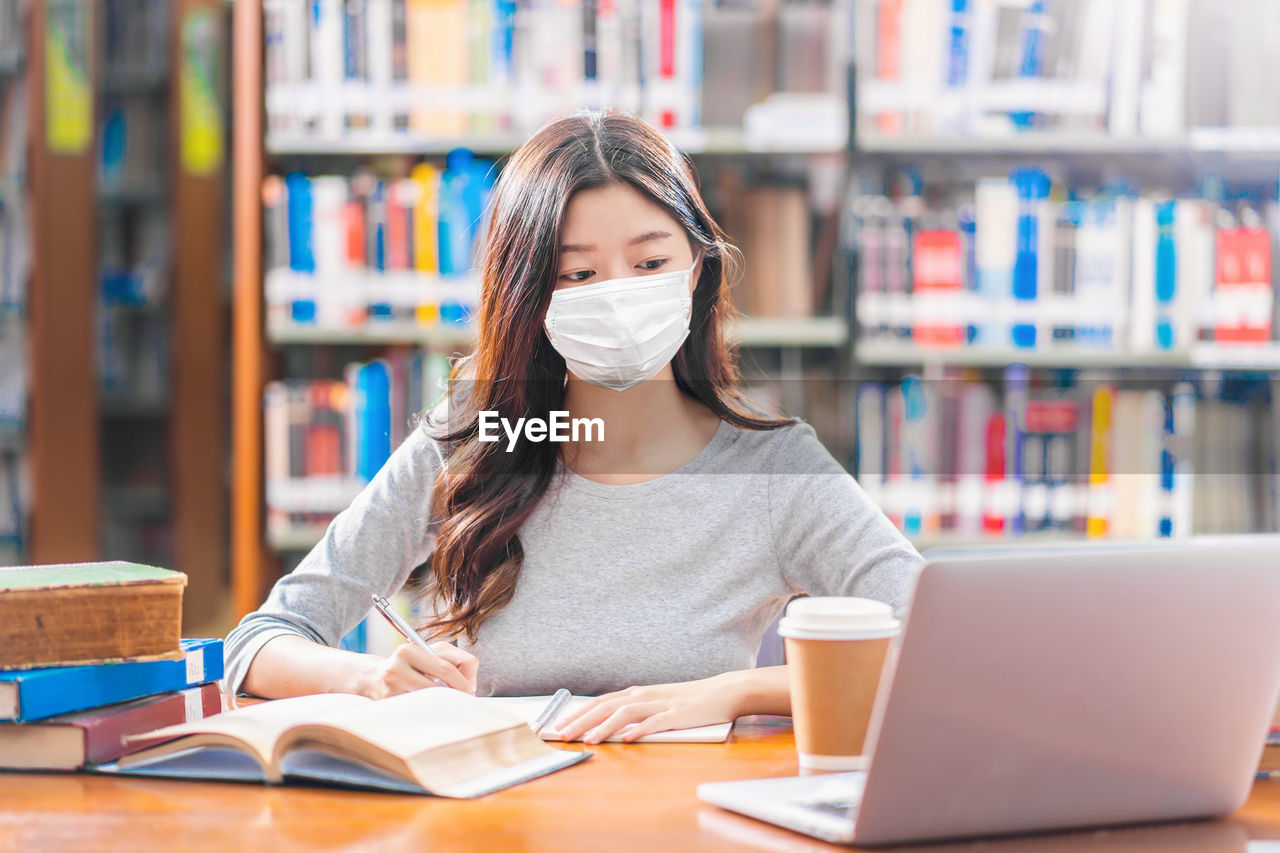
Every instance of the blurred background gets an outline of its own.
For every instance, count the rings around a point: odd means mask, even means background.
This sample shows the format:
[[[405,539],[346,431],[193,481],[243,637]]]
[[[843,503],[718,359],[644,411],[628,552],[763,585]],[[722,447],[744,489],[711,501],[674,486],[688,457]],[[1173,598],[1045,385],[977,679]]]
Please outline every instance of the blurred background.
[[[1280,530],[1280,363],[1275,256],[1280,243],[1280,100],[1266,67],[1280,45],[1279,0],[315,0],[0,0],[0,564],[124,558],[188,573],[184,635],[222,634],[306,553],[407,432],[410,416],[440,397],[451,357],[469,349],[487,201],[506,156],[544,122],[584,106],[632,110],[662,130],[691,160],[710,209],[745,255],[745,274],[733,284],[744,375],[756,398],[806,418],[884,510],[920,547]],[[362,627],[347,639],[354,649],[378,646]]]

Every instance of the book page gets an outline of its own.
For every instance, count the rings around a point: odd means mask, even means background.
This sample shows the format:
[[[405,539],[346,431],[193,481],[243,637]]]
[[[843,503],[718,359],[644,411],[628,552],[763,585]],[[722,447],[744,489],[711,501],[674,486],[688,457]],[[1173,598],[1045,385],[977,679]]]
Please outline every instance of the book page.
[[[671,730],[647,735],[639,739],[637,743],[677,742],[690,743],[720,743],[726,741],[732,729],[732,722],[692,728]],[[486,697],[480,700],[516,714],[531,724],[551,700],[550,696],[530,697]],[[557,724],[585,706],[594,697],[574,696],[569,701],[557,719],[546,726],[540,734],[543,740],[561,740]],[[621,742],[621,735],[626,732],[626,728],[611,737],[605,742]]]
[[[339,729],[387,753],[407,760],[439,747],[481,737],[520,726],[522,718],[470,695],[450,688],[436,687],[402,694],[355,707],[336,708],[326,714],[310,716],[306,721]],[[279,744],[282,751],[288,748],[287,742]]]
[[[203,720],[169,727],[137,736],[146,738],[197,735],[214,735],[232,739],[244,744],[256,754],[264,767],[271,767],[274,744],[288,730],[297,724],[317,721],[339,712],[352,712],[358,714],[374,702],[364,697],[352,694],[317,694],[263,702],[248,707],[222,713]],[[178,748],[183,744],[166,744],[147,750],[146,754],[156,754],[167,747]]]

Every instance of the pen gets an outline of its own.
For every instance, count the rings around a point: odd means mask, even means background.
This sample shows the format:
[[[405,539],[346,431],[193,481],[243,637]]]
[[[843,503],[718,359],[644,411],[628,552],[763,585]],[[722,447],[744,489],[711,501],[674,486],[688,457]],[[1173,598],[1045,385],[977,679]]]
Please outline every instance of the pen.
[[[413,643],[426,651],[434,657],[444,660],[430,648],[426,641],[393,610],[386,599],[376,594],[372,594],[371,597],[378,612],[390,623],[392,627],[408,641]],[[432,678],[438,685],[444,687],[448,686],[445,682],[437,678]]]
[[[565,705],[573,696],[568,689],[560,688],[555,693],[544,710],[531,724],[534,734],[540,734],[541,730],[558,716]]]

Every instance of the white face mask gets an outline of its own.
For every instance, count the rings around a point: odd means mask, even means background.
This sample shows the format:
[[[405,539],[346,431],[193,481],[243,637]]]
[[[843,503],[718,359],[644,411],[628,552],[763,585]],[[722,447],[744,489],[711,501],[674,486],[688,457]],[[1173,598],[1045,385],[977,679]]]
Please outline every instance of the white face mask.
[[[621,391],[642,383],[656,375],[675,355],[688,335],[692,300],[690,290],[691,268],[674,272],[616,279],[554,291],[543,323],[549,339],[572,373],[588,383]]]

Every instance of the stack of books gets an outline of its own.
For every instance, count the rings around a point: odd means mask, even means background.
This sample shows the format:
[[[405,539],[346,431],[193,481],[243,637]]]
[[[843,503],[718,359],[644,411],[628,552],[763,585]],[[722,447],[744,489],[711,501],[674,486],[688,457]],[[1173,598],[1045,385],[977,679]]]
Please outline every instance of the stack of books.
[[[221,696],[216,682],[224,675],[221,639],[180,639],[181,605],[186,578],[181,573],[131,563],[111,562],[0,568],[0,770],[75,770],[112,761],[155,741],[135,737],[168,726],[197,720],[221,712]]]

